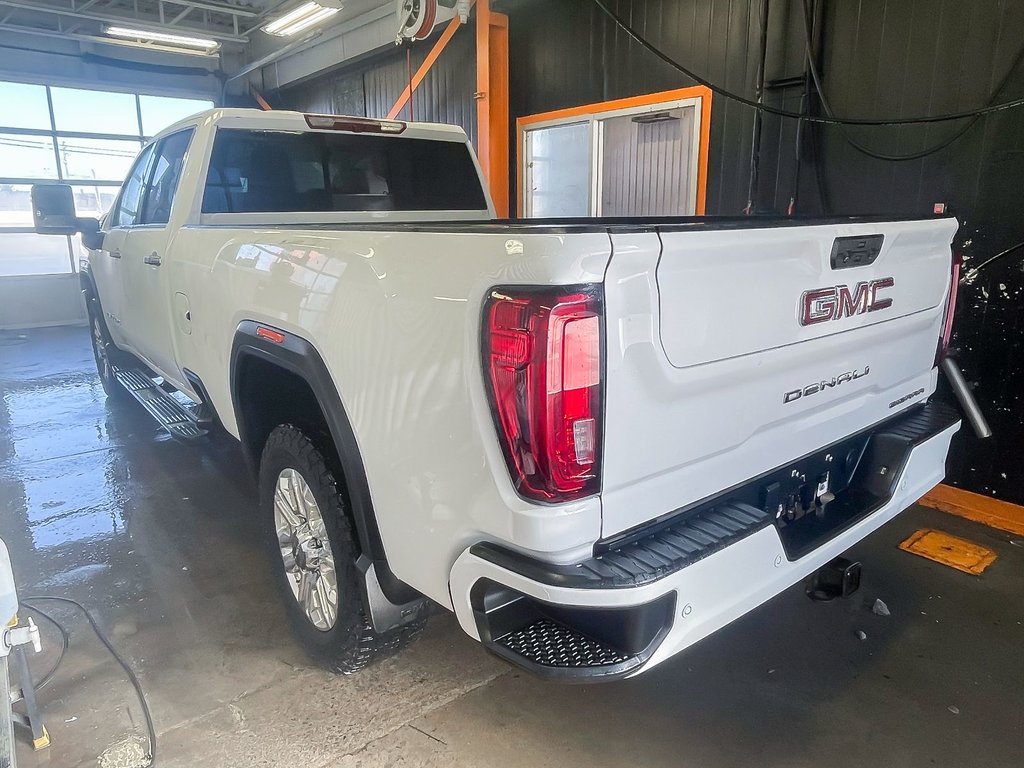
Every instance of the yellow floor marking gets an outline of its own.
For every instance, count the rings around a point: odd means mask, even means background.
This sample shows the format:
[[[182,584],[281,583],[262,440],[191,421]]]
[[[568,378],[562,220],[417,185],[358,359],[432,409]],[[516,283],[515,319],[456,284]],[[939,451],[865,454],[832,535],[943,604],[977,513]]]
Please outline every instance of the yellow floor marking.
[[[1024,507],[1007,502],[1001,501],[946,485],[938,485],[920,500],[920,504],[1014,534],[1024,536]]]
[[[993,550],[958,537],[934,529],[920,529],[899,545],[900,549],[934,561],[972,575],[979,575],[996,560],[997,556]]]

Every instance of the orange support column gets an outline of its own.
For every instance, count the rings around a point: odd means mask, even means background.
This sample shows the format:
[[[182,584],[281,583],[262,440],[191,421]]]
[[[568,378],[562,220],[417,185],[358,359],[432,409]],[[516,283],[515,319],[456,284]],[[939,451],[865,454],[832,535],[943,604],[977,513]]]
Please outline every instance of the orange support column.
[[[505,217],[509,216],[509,139],[508,16],[490,11],[489,0],[477,0],[476,7],[477,118],[477,152],[498,216]]]

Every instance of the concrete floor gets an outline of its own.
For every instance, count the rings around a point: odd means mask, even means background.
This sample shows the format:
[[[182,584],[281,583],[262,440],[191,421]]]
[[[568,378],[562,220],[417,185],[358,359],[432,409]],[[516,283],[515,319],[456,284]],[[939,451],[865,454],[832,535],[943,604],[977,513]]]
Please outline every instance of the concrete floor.
[[[913,508],[852,552],[865,566],[863,589],[852,600],[815,605],[796,587],[681,656],[637,680],[601,686],[570,687],[544,683],[511,669],[465,637],[447,612],[433,618],[424,636],[405,653],[352,677],[334,677],[311,666],[288,632],[255,530],[252,487],[235,444],[222,438],[196,449],[165,438],[140,408],[108,406],[94,371],[85,329],[0,333],[0,535],[11,549],[21,594],[70,595],[89,605],[142,679],[159,729],[159,766],[599,766],[1019,766],[1024,749],[1024,541],[926,508]],[[72,627],[71,649],[54,682],[39,694],[54,745],[35,755],[22,743],[18,758],[21,766],[131,765],[144,733],[140,710],[123,675],[75,613],[55,606],[53,612]],[[1000,559],[977,579],[897,550],[896,544],[920,526],[938,528],[994,548]],[[60,640],[44,624],[45,652],[32,660],[38,675],[49,665]],[[879,618],[868,610],[876,596],[885,599],[893,615]]]

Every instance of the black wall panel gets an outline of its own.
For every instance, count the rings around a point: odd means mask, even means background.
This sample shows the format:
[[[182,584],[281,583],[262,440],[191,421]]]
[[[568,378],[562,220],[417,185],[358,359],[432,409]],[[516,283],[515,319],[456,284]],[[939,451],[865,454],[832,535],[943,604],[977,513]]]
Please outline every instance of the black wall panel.
[[[642,49],[611,22],[590,0],[524,1],[504,4],[510,15],[510,69],[511,109],[513,117],[573,106],[689,86],[695,83]],[[638,32],[670,56],[684,62],[728,88],[746,91],[754,81],[757,65],[756,57],[758,5],[747,0],[648,0],[644,2],[614,2],[610,3]],[[746,204],[752,124],[752,112],[723,100],[715,100],[711,130],[711,154],[707,202],[708,213],[738,213]]]
[[[825,2],[822,64],[825,91],[838,115],[883,118],[970,110],[983,106],[999,83],[1006,82],[994,101],[1024,97],[1024,3],[1014,0],[863,0],[848,2]],[[979,118],[950,147],[917,160],[893,162],[870,158],[853,148],[839,129],[830,126],[816,132],[821,142],[820,166],[832,212],[922,212],[943,201],[962,223],[958,241],[969,267],[1024,239],[1024,108]],[[994,264],[969,285],[962,285],[954,341],[959,358],[996,433],[990,441],[977,441],[967,428],[955,439],[948,481],[978,492],[1024,504],[1024,406],[1019,395],[1024,386],[1024,345],[1020,342],[1024,312],[1024,248]],[[850,135],[877,152],[902,155],[933,147],[960,130],[966,121],[920,126],[847,128]],[[806,212],[822,210],[813,173],[802,176],[801,195]],[[780,209],[784,200],[762,186],[763,202]]]

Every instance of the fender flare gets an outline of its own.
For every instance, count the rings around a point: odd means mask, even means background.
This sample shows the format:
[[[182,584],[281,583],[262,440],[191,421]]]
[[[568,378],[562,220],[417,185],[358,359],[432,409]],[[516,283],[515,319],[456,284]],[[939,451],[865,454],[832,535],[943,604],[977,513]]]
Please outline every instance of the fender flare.
[[[95,298],[99,303],[99,295],[94,278],[88,268],[84,268],[79,271],[79,278],[80,288],[86,301]]]
[[[242,413],[238,373],[243,359],[251,356],[277,366],[302,379],[311,389],[325,418],[343,471],[356,531],[363,553],[370,556],[382,591],[389,601],[397,605],[407,603],[420,597],[420,593],[396,577],[389,567],[372,503],[365,470],[353,429],[329,370],[315,347],[308,341],[292,333],[277,329],[285,338],[279,343],[256,335],[257,327],[272,328],[268,324],[247,320],[241,322],[235,332],[230,357],[230,392],[240,438],[247,453],[249,444],[245,420]],[[258,470],[259,457],[249,455],[250,466]]]

